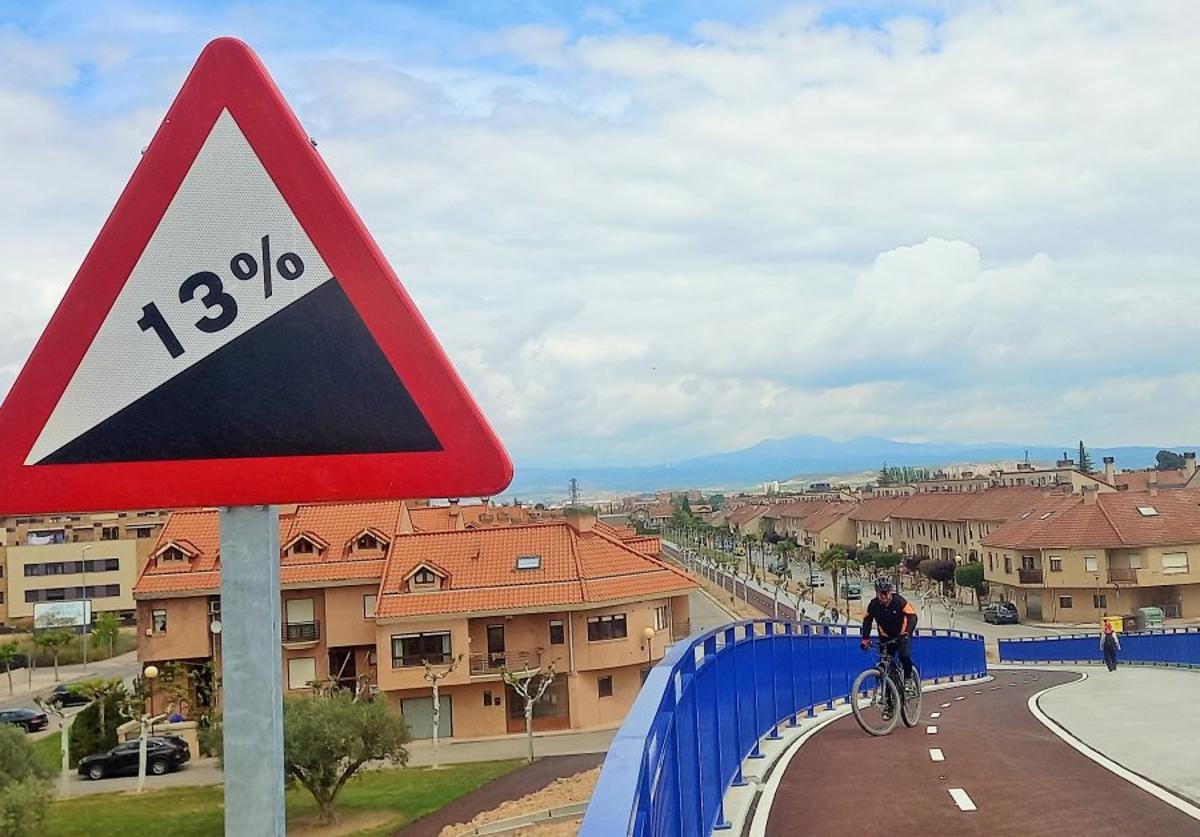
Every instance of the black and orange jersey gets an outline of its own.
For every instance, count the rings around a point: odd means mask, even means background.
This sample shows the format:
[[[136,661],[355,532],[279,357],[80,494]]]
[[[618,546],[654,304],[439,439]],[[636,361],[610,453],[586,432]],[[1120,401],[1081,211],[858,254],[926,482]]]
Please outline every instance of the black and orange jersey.
[[[867,607],[860,634],[864,639],[870,636],[872,622],[877,623],[881,637],[895,637],[901,634],[911,634],[917,623],[917,613],[911,604],[898,593],[893,592],[886,606],[876,597],[871,600]]]

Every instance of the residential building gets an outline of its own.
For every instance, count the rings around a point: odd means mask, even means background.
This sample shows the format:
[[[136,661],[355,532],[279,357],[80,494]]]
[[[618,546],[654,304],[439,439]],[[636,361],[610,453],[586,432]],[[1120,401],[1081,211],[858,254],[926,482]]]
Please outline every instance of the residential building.
[[[1095,488],[1101,491],[1115,491],[1115,487],[1096,475],[1084,473],[1077,468],[1072,459],[1062,459],[1052,468],[1038,468],[1029,463],[1018,463],[1013,471],[997,470],[991,474],[992,485],[996,487],[1025,487],[1052,488],[1069,486],[1072,492],[1079,493],[1084,486]]]
[[[725,524],[730,532],[740,537],[752,536],[760,536],[767,531],[769,522],[763,517],[770,507],[766,505],[747,504],[738,507],[729,512],[725,518]]]
[[[983,544],[988,553],[984,570],[993,594],[1014,602],[1023,617],[1033,621],[1064,622],[1096,621],[1104,614],[1132,614],[1141,606],[1160,606],[1169,618],[1200,616],[1200,490],[1184,490],[1105,493],[1092,490],[1064,499],[1057,507],[1021,515],[984,536]]]
[[[146,563],[167,517],[167,512],[156,510],[131,510],[88,514],[19,516],[0,518],[3,537],[0,548],[0,624],[19,624],[32,619],[37,602],[90,599],[94,613],[114,611],[128,617],[134,612],[133,586]]]
[[[300,506],[280,519],[284,693],[306,693],[315,682],[382,693],[420,736],[431,734],[432,704],[423,662],[455,669],[441,682],[443,734],[460,738],[497,735],[523,730],[523,706],[501,679],[501,669],[555,665],[559,674],[535,714],[535,729],[577,729],[616,724],[628,710],[648,664],[660,659],[671,640],[688,633],[688,594],[697,584],[650,553],[659,541],[599,523],[584,509],[568,509],[564,520],[460,529],[452,514],[437,519],[451,528],[405,533],[400,530],[417,524],[403,502]],[[172,515],[135,590],[140,621],[139,658],[144,663],[177,660],[221,665],[219,636],[208,629],[220,612],[220,561],[216,511]]]
[[[859,545],[869,545],[874,543],[885,549],[895,549],[897,544],[893,534],[894,524],[891,518],[892,513],[905,502],[906,497],[882,497],[862,501],[850,512],[849,517],[854,524],[854,544]]]

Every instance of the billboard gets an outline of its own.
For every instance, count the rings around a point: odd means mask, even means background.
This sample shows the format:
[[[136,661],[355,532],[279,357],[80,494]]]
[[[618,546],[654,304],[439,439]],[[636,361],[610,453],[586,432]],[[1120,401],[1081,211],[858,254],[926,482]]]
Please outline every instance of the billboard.
[[[57,628],[73,628],[91,624],[92,610],[91,601],[74,600],[72,601],[40,602],[33,604],[34,630]]]

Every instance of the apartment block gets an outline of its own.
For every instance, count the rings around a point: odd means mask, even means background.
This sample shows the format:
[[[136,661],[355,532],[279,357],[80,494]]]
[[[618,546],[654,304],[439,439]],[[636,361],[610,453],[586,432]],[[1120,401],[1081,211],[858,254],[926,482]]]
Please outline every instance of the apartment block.
[[[618,723],[630,706],[644,672],[688,626],[688,593],[697,586],[689,577],[657,559],[658,541],[600,523],[590,513],[569,508],[564,519],[492,525],[467,521],[489,513],[463,506],[434,514],[395,502],[297,506],[280,516],[283,670],[284,693],[308,693],[314,682],[379,693],[405,717],[417,737],[432,734],[432,703],[424,663],[454,670],[440,683],[442,735],[466,738],[523,731],[523,706],[501,678],[501,670],[554,666],[558,674],[534,715],[536,729],[577,729]],[[216,511],[172,515],[135,590],[140,624],[139,657],[143,663],[175,660],[221,665],[220,636],[209,629],[220,614],[220,559]]]

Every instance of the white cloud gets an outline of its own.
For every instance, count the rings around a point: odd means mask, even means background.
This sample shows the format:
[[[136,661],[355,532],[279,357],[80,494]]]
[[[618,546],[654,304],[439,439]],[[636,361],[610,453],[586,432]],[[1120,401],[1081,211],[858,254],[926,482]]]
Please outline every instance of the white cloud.
[[[948,7],[942,24],[903,15],[878,28],[822,27],[815,9],[792,9],[750,25],[701,21],[689,39],[619,30],[582,36],[538,21],[450,38],[440,64],[431,45],[413,58],[361,13],[361,43],[321,44],[303,23],[304,37],[276,45],[264,34],[260,49],[332,168],[519,461],[650,462],[750,444],[767,435],[872,433],[918,439],[1086,440],[1091,444],[1188,439],[1195,410],[1191,330],[1200,317],[1198,270],[1200,109],[1190,92],[1200,74],[1200,18],[1165,0],[1131,4],[1107,0],[1070,4],[1015,1]],[[0,172],[10,199],[0,209],[0,296],[9,302],[6,335],[0,342],[0,389],[7,386],[97,230],[183,74],[159,71],[148,93],[131,95],[130,79],[165,64],[142,45],[144,25],[107,24],[86,39],[0,44]],[[210,26],[166,13],[152,27],[196,39]],[[103,55],[87,95],[62,91]],[[598,6],[583,18],[614,28]]]

